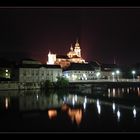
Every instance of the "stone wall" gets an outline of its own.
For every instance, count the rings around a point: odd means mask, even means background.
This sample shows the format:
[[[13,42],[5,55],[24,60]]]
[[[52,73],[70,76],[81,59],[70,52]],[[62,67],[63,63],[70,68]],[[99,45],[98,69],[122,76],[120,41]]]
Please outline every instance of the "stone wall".
[[[0,83],[0,90],[18,90],[22,89],[20,90],[24,89],[22,90],[31,89],[39,89],[41,87],[40,84],[41,83],[22,83],[10,81],[3,81],[1,82]]]

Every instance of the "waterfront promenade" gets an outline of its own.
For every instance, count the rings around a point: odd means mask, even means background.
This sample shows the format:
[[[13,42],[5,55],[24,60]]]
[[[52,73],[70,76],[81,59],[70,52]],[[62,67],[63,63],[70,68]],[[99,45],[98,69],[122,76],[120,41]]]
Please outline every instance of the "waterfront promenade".
[[[140,80],[138,79],[124,79],[114,80],[102,79],[99,79],[95,80],[69,80],[70,86],[75,87],[83,86],[83,84],[85,88],[88,87],[92,87],[90,86],[105,88],[103,87],[107,88],[112,87],[117,87],[121,86],[119,87],[135,86],[140,86]],[[13,90],[11,89],[15,90],[22,89],[20,90],[31,89],[39,89],[41,88],[40,83],[20,83],[17,81],[1,81],[0,84],[0,90]]]

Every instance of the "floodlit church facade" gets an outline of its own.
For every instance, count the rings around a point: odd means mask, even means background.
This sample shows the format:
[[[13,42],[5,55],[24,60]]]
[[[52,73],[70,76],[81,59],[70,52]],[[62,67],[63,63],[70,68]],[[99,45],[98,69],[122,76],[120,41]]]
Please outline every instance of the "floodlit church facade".
[[[74,49],[72,45],[71,44],[70,51],[66,54],[68,55],[58,55],[54,54],[49,51],[48,55],[48,59],[47,64],[51,64],[52,65],[56,64],[61,66],[61,68],[66,68],[72,63],[85,63],[85,61],[82,57],[81,54],[81,50],[80,45],[78,41],[78,39],[75,44],[75,45]]]

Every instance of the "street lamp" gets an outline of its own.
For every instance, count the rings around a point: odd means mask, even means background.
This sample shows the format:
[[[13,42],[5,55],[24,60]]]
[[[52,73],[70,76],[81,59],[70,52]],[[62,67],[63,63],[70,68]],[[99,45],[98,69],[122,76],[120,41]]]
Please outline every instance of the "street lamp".
[[[112,72],[113,80],[114,81],[115,72]]]
[[[133,79],[134,81],[134,76],[136,73],[136,71],[134,70],[132,70]]]
[[[117,70],[116,73],[118,76],[117,75],[118,79],[119,81],[119,76],[120,72],[121,71]]]

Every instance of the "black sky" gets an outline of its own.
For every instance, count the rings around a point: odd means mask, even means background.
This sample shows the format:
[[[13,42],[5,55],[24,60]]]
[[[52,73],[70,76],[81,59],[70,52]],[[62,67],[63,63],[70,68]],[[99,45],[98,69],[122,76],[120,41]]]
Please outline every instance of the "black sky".
[[[0,53],[1,57],[5,57],[12,60],[18,60],[24,58],[30,58],[37,59],[44,63],[47,59],[47,54],[50,49],[53,53],[62,54],[66,54],[69,50],[70,45],[75,43],[77,37],[81,46],[83,58],[89,61],[97,60],[103,63],[113,63],[113,59],[115,58],[118,64],[129,64],[133,63],[140,62],[140,8],[120,8],[118,7],[114,8],[110,8],[105,7],[101,8],[96,7],[90,8],[91,7],[83,8],[62,7],[52,8],[24,8],[0,8]]]

